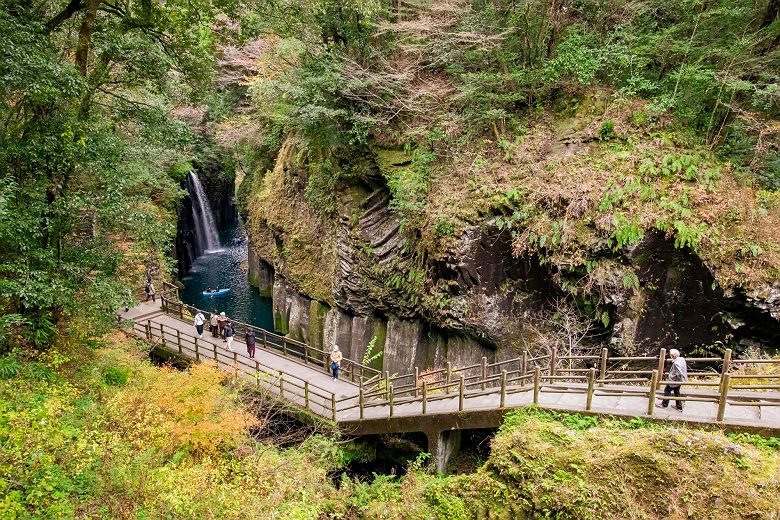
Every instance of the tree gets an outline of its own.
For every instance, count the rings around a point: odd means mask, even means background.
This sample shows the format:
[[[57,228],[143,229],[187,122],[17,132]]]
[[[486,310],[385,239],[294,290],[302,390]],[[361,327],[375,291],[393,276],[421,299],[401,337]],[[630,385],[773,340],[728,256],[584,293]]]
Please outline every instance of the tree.
[[[24,337],[33,337],[43,317],[57,327],[73,316],[106,320],[128,295],[127,285],[134,263],[151,251],[154,258],[167,251],[174,229],[172,215],[180,195],[177,186],[166,170],[191,148],[192,138],[186,127],[167,116],[173,107],[189,98],[198,98],[210,87],[219,12],[233,12],[232,2],[121,0],[74,0],[27,4],[9,0],[0,4],[0,170],[3,192],[0,208],[0,307],[4,313],[18,313],[27,325]]]

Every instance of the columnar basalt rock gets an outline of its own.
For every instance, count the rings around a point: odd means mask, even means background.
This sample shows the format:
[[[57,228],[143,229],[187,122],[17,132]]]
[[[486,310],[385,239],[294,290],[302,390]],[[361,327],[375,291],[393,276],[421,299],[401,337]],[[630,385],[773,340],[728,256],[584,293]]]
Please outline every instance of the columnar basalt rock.
[[[369,161],[362,176],[356,173],[339,188],[332,216],[320,216],[311,224],[329,230],[319,236],[320,242],[301,243],[301,231],[278,223],[250,222],[252,233],[250,271],[256,284],[267,286],[272,271],[276,330],[328,349],[337,343],[348,358],[361,359],[369,342],[376,335],[374,352],[382,351],[382,369],[405,374],[415,368],[441,367],[448,361],[457,367],[479,363],[484,356],[490,363],[514,357],[524,348],[533,347],[530,329],[538,315],[588,274],[532,256],[516,257],[510,233],[496,224],[495,216],[485,215],[453,237],[447,250],[433,259],[417,248],[416,237],[402,231],[401,220],[392,207],[389,191]],[[659,233],[649,233],[639,244],[617,251],[600,243],[591,244],[593,256],[607,260],[599,281],[590,288],[588,297],[601,305],[609,319],[599,316],[600,338],[619,352],[638,354],[654,352],[661,347],[676,346],[685,350],[726,340],[767,341],[780,336],[780,322],[776,317],[780,286],[744,295],[721,293],[707,267],[692,251],[676,248],[671,240]],[[285,146],[274,171],[273,185],[278,192],[264,193],[265,200],[292,196],[290,224],[317,214],[304,194],[306,174],[295,161],[295,145]],[[330,276],[330,290],[315,295],[304,289],[309,283],[293,270],[311,261],[311,251],[333,251],[333,271],[323,256],[321,273]],[[409,281],[410,266],[425,275],[418,286]]]

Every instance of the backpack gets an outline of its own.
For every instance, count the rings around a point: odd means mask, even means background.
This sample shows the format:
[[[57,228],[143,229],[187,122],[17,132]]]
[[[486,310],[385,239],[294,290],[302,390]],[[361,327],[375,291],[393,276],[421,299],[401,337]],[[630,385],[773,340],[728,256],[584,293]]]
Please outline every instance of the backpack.
[[[147,281],[145,285],[145,290],[146,294],[148,294],[150,293],[151,283]]]

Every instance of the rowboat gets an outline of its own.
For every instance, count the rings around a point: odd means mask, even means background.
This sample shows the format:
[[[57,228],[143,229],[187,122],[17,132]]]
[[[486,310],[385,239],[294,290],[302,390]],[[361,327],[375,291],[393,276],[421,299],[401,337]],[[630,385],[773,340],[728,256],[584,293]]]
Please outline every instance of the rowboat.
[[[218,289],[210,291],[204,291],[202,292],[203,296],[209,297],[218,296],[226,294],[230,292],[230,288],[225,288],[223,289]]]

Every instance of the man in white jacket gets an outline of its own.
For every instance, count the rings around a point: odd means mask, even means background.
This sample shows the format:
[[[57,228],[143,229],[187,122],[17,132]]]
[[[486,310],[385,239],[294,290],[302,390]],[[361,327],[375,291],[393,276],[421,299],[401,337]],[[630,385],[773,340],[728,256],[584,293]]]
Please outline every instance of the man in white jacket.
[[[675,349],[671,349],[669,353],[672,361],[672,365],[669,370],[668,377],[669,384],[665,385],[664,396],[671,396],[672,392],[676,397],[680,397],[680,385],[673,382],[688,382],[687,365],[685,360],[680,354],[679,350]],[[656,405],[660,408],[667,408],[669,404],[669,399],[664,399],[660,405]],[[682,401],[676,399],[676,409],[682,412],[683,408]]]
[[[203,335],[203,330],[205,322],[205,317],[199,310],[194,319],[194,325],[197,331],[198,337],[202,339]]]

